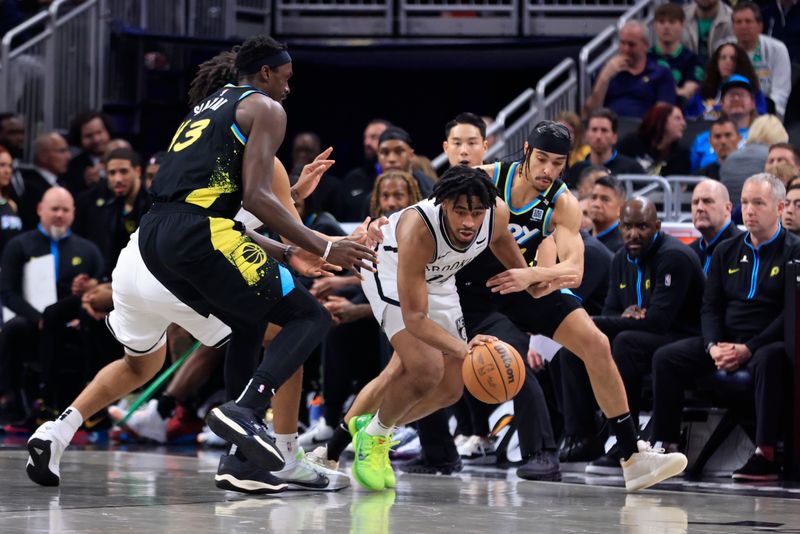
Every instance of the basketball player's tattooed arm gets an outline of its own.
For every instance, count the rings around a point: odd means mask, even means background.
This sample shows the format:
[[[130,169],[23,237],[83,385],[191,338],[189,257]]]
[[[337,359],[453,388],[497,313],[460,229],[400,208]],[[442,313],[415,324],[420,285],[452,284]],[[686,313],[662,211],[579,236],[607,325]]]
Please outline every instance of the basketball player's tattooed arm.
[[[428,317],[428,288],[426,280],[426,266],[433,257],[435,250],[433,238],[416,210],[408,210],[401,217],[397,227],[397,242],[398,254],[397,277],[398,294],[404,323],[408,332],[425,343],[447,354],[462,359],[468,354],[470,346],[462,340],[453,336]]]
[[[301,224],[282,204],[273,191],[274,160],[275,154],[284,137],[286,120],[285,112],[280,104],[266,97],[255,95],[242,101],[237,108],[236,121],[249,138],[245,148],[242,174],[243,194],[243,207],[252,213],[272,230],[277,232],[299,246],[319,256],[326,256],[329,262],[357,272],[362,268],[372,271],[373,267],[363,260],[374,261],[375,255],[371,249],[349,241],[339,241],[332,244]]]
[[[558,199],[553,214],[552,223],[555,227],[554,236],[559,263],[547,267],[543,266],[510,269],[487,280],[487,286],[491,287],[493,292],[504,294],[528,290],[534,297],[540,297],[560,288],[580,286],[583,272],[583,242],[579,232],[581,214],[578,202],[572,195],[561,195]]]

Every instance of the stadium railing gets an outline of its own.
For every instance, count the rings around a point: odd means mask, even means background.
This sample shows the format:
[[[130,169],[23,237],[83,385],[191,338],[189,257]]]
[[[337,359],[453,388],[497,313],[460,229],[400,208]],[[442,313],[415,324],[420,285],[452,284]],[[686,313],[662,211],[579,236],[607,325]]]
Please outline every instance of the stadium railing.
[[[523,0],[523,35],[578,36],[584,36],[595,35],[608,25],[613,23],[630,9],[634,4],[633,0],[586,0],[567,2],[560,0]]]
[[[0,109],[17,112],[25,118],[27,130],[25,153],[30,156],[33,141],[38,134],[66,125],[76,110],[100,107],[103,78],[102,68],[106,47],[101,45],[102,37],[99,0],[90,0],[77,4],[69,0],[56,0],[49,8],[6,33],[0,44]]]

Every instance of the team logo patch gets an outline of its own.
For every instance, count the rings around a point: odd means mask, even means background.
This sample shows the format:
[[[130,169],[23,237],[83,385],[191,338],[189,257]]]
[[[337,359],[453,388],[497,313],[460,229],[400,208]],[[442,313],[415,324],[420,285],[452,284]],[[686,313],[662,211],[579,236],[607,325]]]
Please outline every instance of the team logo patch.
[[[544,212],[545,211],[539,208],[534,208],[532,212],[532,215],[531,220],[537,221],[541,221],[543,218]]]
[[[672,281],[671,274],[668,274],[665,276],[664,283],[666,287],[670,287]]]
[[[772,268],[770,272],[770,277],[772,277],[777,276],[780,272],[780,268],[777,266],[776,266]]]
[[[464,316],[460,317],[456,320],[456,328],[462,340],[466,341],[467,339],[467,335],[465,326],[465,322],[463,317]]]
[[[651,286],[651,282],[649,279],[645,281],[645,289],[647,289],[649,290]]]
[[[71,262],[72,266],[77,266],[81,265],[82,261],[82,258],[76,256],[72,258]]]

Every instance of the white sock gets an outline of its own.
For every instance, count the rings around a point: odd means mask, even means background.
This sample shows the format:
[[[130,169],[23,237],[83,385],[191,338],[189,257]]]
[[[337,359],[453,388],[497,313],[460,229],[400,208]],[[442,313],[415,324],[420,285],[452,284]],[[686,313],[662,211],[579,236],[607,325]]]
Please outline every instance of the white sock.
[[[283,456],[287,467],[291,464],[296,463],[296,456],[299,449],[298,440],[298,433],[284,434],[275,434],[275,435],[276,446]]]
[[[372,436],[389,436],[392,432],[393,426],[387,426],[381,422],[379,416],[379,411],[375,415],[365,429],[365,433]]]
[[[56,419],[53,429],[54,432],[60,441],[65,444],[69,444],[80,426],[81,426],[84,420],[77,408],[70,406]]]

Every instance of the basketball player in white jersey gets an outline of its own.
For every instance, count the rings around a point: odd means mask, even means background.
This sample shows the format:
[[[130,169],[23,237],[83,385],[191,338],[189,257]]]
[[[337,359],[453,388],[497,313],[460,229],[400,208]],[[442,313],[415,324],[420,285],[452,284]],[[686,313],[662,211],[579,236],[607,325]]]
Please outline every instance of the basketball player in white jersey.
[[[378,268],[376,273],[364,273],[362,285],[375,315],[391,342],[396,353],[390,365],[395,367],[378,410],[367,425],[356,432],[354,438],[355,455],[353,473],[357,481],[367,489],[378,490],[395,486],[394,473],[388,459],[392,429],[396,423],[408,423],[454,403],[463,393],[462,362],[473,346],[497,339],[490,336],[477,335],[468,345],[455,282],[455,274],[488,247],[507,268],[525,266],[525,261],[507,227],[509,218],[508,209],[484,171],[457,165],[448,170],[435,185],[432,197],[391,216],[383,229],[384,239],[378,248]]]

